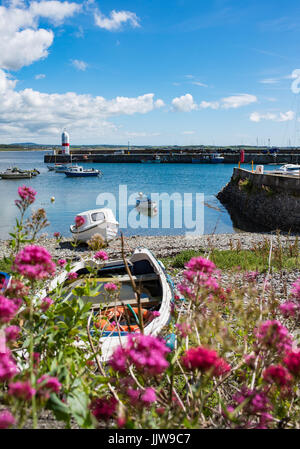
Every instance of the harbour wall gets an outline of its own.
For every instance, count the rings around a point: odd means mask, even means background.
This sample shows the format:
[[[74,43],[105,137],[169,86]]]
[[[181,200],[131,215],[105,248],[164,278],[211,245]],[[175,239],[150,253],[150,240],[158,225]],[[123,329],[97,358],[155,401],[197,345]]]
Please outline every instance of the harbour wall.
[[[72,152],[72,155],[56,154],[58,155],[46,154],[44,157],[44,163],[61,163],[78,162],[107,163],[132,163],[151,162],[155,163],[155,156],[160,157],[160,163],[192,163],[196,164],[207,163],[213,163],[213,161],[211,153],[196,153],[192,154],[168,153],[143,154],[145,153],[116,154],[106,153],[107,154],[83,153]],[[296,164],[300,163],[300,154],[294,153],[264,154],[258,153],[245,153],[245,163],[264,164],[281,164],[292,163]],[[240,154],[239,153],[221,153],[224,158],[223,163],[238,163],[240,159]]]
[[[229,182],[216,196],[226,208],[231,216],[234,226],[245,231],[253,232],[272,231],[282,231],[296,233],[300,233],[300,177],[274,174],[257,174],[244,169],[234,168],[233,174]]]

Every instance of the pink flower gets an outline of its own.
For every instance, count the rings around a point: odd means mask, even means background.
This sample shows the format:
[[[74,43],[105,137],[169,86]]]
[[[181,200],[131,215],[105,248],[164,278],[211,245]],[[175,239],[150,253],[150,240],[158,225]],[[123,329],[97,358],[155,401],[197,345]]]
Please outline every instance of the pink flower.
[[[264,347],[268,349],[271,348],[275,349],[281,353],[291,349],[293,341],[292,336],[288,332],[288,331],[279,321],[275,320],[269,320],[262,323],[259,328],[254,329],[254,333],[259,343]]]
[[[104,289],[108,292],[113,292],[117,290],[117,288],[116,284],[112,283],[107,283],[104,285]]]
[[[71,272],[69,273],[68,274],[68,278],[69,280],[73,280],[77,278],[78,276],[79,275],[75,272]]]
[[[298,349],[299,350],[295,351],[288,352],[283,360],[284,364],[286,365],[288,369],[293,375],[298,376],[300,375],[300,350]]]
[[[54,232],[53,235],[57,240],[61,237],[61,233],[59,232]]]
[[[50,398],[50,393],[59,393],[59,392],[61,388],[61,384],[58,380],[57,377],[52,377],[46,374],[43,374],[37,381],[37,385],[39,386],[37,391],[39,395],[46,399]]]
[[[272,365],[265,369],[263,373],[263,377],[266,382],[270,382],[270,383],[274,382],[280,386],[286,386],[290,384],[292,380],[292,377],[286,368],[279,364],[277,365]]]
[[[206,273],[211,274],[215,272],[216,268],[214,263],[208,259],[200,257],[195,257],[190,259],[190,261],[186,264],[186,268],[187,268],[193,272],[202,272]]]
[[[152,311],[151,314],[152,317],[155,318],[156,318],[160,316],[160,312],[156,311]]]
[[[21,188],[21,185],[18,189],[18,193],[21,199],[25,202],[29,204],[32,204],[35,200],[36,191],[30,187],[23,185]]]
[[[60,267],[64,267],[67,263],[68,262],[64,259],[60,259],[58,260],[58,264]]]
[[[6,328],[5,327],[5,331],[6,339],[9,341],[13,341],[17,340],[20,334],[21,329],[17,326],[12,325],[14,326],[10,326]]]
[[[49,308],[54,302],[51,298],[47,297],[46,297],[42,299],[41,308],[42,311],[45,312],[49,309]]]
[[[134,365],[138,371],[146,375],[151,375],[155,376],[160,374],[165,371],[169,364],[165,358],[165,356],[170,350],[162,340],[153,336],[138,334],[128,334],[126,346],[123,347],[119,346],[114,352],[110,361],[110,364],[115,371],[126,372],[126,370],[130,365]]]
[[[29,245],[19,252],[16,257],[14,263],[14,269],[24,276],[30,279],[36,280],[40,279],[44,279],[55,274],[55,264],[52,260],[51,256],[45,248],[33,245]]]
[[[97,252],[96,252],[94,256],[95,259],[104,261],[107,260],[108,260],[108,256],[106,252],[102,250],[101,250]]]
[[[0,296],[0,323],[6,323],[10,321],[16,314],[19,308],[19,306],[18,302],[11,299],[9,299],[3,296]]]
[[[83,216],[79,215],[75,217],[75,224],[76,228],[78,228],[82,226],[85,222],[85,218]]]
[[[147,387],[141,396],[141,400],[145,403],[148,404],[150,404],[156,401],[156,393],[154,389],[149,387],[148,389]]]
[[[0,411],[0,429],[6,429],[14,425],[16,421],[12,414],[7,410],[2,410],[4,411]]]
[[[185,323],[177,323],[175,326],[178,330],[182,338],[186,338],[191,332],[191,327],[188,323],[184,322]]]
[[[12,378],[18,373],[18,369],[9,349],[7,347],[4,352],[0,352],[0,381],[4,381],[8,380]]]
[[[91,402],[90,407],[92,413],[98,421],[102,420],[107,421],[113,416],[116,411],[117,405],[117,401],[114,397],[108,398],[103,398],[105,397],[101,398],[95,399]]]
[[[14,383],[10,383],[9,386],[8,394],[17,398],[27,401],[29,400],[35,395],[36,391],[31,385],[29,381],[21,382],[19,381]]]
[[[220,376],[230,371],[231,369],[230,365],[223,359],[219,357],[216,351],[200,346],[198,347],[189,349],[182,358],[182,362],[184,366],[188,369],[193,370],[199,370],[206,373],[207,372],[211,373],[214,376]]]
[[[295,303],[291,301],[287,301],[280,305],[279,308],[281,312],[284,317],[292,317],[296,315],[296,312],[298,308],[296,304]]]

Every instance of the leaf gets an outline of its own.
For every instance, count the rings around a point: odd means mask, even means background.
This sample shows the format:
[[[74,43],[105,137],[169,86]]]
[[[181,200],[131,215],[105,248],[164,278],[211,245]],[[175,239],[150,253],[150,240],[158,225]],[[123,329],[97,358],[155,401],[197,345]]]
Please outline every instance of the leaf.
[[[47,403],[47,408],[53,411],[53,412],[55,416],[58,420],[62,420],[68,423],[70,419],[70,412],[69,407],[56,396],[56,394],[52,393]]]
[[[80,427],[87,428],[93,428],[92,420],[89,408],[89,398],[87,394],[81,390],[77,389],[72,391],[72,392],[68,397],[68,404],[72,415]]]

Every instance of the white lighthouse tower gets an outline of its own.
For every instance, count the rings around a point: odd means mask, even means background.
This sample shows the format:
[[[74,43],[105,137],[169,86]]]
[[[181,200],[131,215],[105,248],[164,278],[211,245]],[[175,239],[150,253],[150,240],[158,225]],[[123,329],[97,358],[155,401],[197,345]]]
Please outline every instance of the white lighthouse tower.
[[[62,133],[62,154],[70,155],[70,143],[69,134],[64,130]]]

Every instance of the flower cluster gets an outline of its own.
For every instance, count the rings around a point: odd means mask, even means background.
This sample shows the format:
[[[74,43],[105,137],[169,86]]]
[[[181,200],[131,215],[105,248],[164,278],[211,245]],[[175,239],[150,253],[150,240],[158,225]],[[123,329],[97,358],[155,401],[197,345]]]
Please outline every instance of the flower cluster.
[[[275,320],[268,320],[264,322],[258,327],[253,331],[260,345],[265,348],[268,349],[272,348],[276,350],[280,353],[283,353],[291,349],[293,341],[292,337],[286,328],[279,321]]]
[[[50,276],[54,275],[56,266],[52,260],[51,256],[47,250],[43,247],[32,245],[27,246],[17,254],[14,263],[14,269],[24,276],[28,278],[33,280],[44,279]]]
[[[194,301],[198,299],[198,293],[199,287],[205,288],[209,292],[216,292],[219,288],[218,282],[216,278],[217,272],[216,267],[214,263],[208,259],[200,257],[194,257],[185,265],[186,269],[183,274],[184,280],[178,287],[179,292],[185,297],[190,299]]]
[[[117,286],[116,284],[112,283],[106,283],[105,285],[104,283],[104,288],[106,291],[111,293],[116,291],[118,287]]]
[[[298,376],[300,375],[300,350],[294,350],[296,351],[292,351],[288,352],[283,360],[284,364],[286,365],[288,369],[293,375]]]
[[[106,252],[102,250],[101,250],[97,252],[96,252],[94,256],[95,259],[98,260],[104,261],[108,260],[108,256]]]
[[[0,296],[0,323],[6,323],[10,321],[16,314],[19,308],[19,301],[11,299],[9,299],[3,296]]]
[[[78,228],[82,226],[85,222],[85,218],[83,216],[79,215],[75,217],[75,227]]]
[[[137,370],[142,373],[155,376],[164,372],[169,364],[165,358],[166,355],[170,350],[162,340],[153,336],[148,335],[136,334],[135,335],[129,334],[127,340],[127,344],[123,347],[119,346],[114,352],[110,361],[110,364],[114,370],[123,373],[125,373],[127,369],[130,365],[134,365]]]
[[[292,285],[291,296],[290,300],[285,302],[279,306],[279,308],[283,316],[287,318],[292,317],[298,320],[299,320],[300,316],[300,279],[299,279],[294,283]]]
[[[15,419],[11,413],[7,410],[4,410],[0,412],[0,429],[6,429],[12,427],[15,423]]]
[[[250,389],[246,387],[242,387],[240,391],[233,396],[233,405],[229,406],[227,409],[228,412],[233,412],[236,407],[242,404],[244,404],[241,412],[242,414],[241,418],[243,422],[243,428],[257,428],[262,429],[268,427],[268,423],[273,419],[269,412],[272,410],[272,406],[265,392],[254,389]]]
[[[50,397],[50,393],[59,393],[59,392],[61,388],[61,384],[56,377],[53,377],[46,374],[44,374],[37,380],[38,392],[37,390],[38,395],[44,398],[44,399],[48,399]]]
[[[16,381],[18,382],[10,383],[9,386],[8,394],[22,400],[28,401],[35,395],[36,391],[31,385],[29,381],[23,381],[25,382]]]
[[[45,312],[49,309],[49,308],[54,302],[51,298],[47,297],[46,297],[42,299],[41,308],[42,311]]]
[[[128,388],[127,393],[128,396],[130,400],[131,405],[143,407],[144,405],[148,406],[155,402],[157,400],[156,391],[152,387],[148,387],[144,390],[132,388]]]
[[[116,411],[117,405],[117,400],[113,397],[108,398],[104,397],[100,398],[98,398],[93,400],[90,405],[90,409],[94,417],[99,421],[104,420],[102,421],[107,421],[113,416]]]
[[[230,366],[223,358],[219,357],[216,351],[200,346],[198,347],[189,349],[182,358],[182,362],[185,367],[190,370],[198,370],[204,373],[210,374],[214,376],[221,376],[225,374],[231,370]]]
[[[35,199],[36,191],[30,187],[23,185],[18,188],[18,192],[20,199],[15,200],[15,202],[16,206],[20,209],[23,214],[25,210],[26,210],[28,206],[34,203]]]
[[[277,365],[272,365],[265,369],[263,373],[263,377],[266,382],[271,383],[275,383],[281,387],[287,386],[291,384],[292,378],[292,377],[289,372],[286,368],[279,364]]]
[[[18,369],[9,349],[8,348],[4,348],[4,350],[0,349],[3,352],[0,352],[0,381],[6,381],[11,379],[18,373]]]

